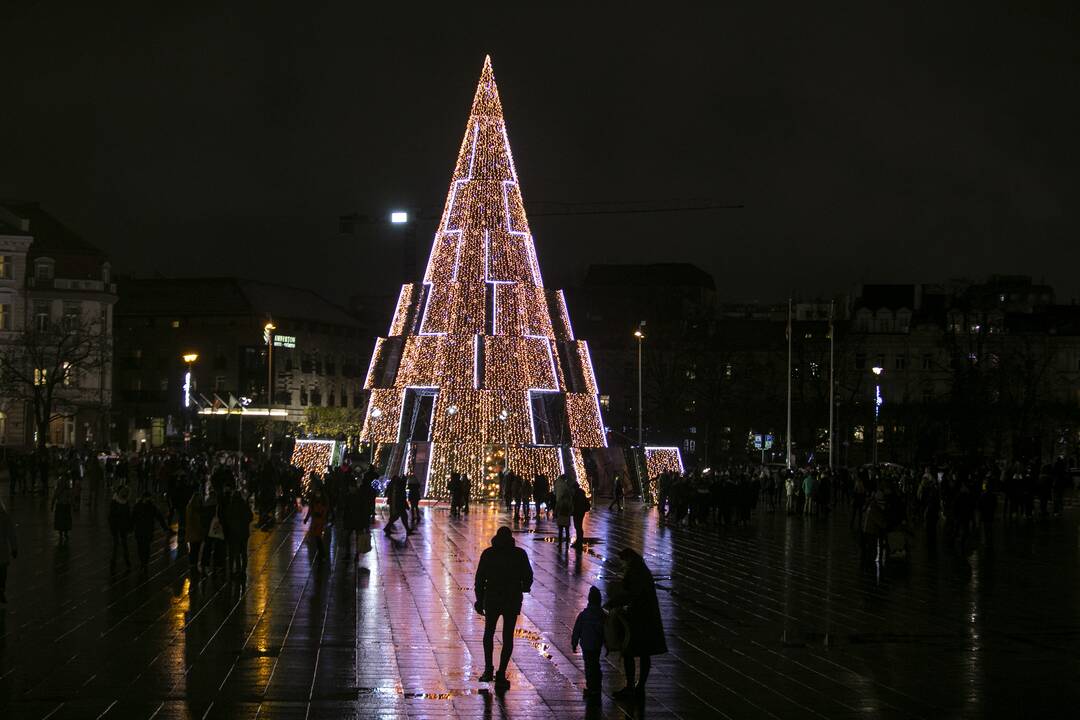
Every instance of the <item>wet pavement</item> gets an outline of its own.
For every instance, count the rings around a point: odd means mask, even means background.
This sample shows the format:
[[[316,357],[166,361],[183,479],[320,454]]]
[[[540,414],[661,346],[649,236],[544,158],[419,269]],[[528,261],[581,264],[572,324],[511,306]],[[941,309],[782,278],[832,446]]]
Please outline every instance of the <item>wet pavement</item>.
[[[78,513],[69,547],[57,547],[44,500],[20,497],[8,502],[18,524],[22,552],[10,570],[8,607],[0,612],[0,718],[21,718],[575,718],[1038,717],[1071,715],[1080,701],[1080,541],[1075,510],[1064,518],[996,527],[991,550],[981,544],[968,555],[941,541],[932,552],[918,539],[909,560],[873,573],[861,571],[845,513],[828,520],[759,513],[751,527],[720,531],[659,527],[655,513],[633,505],[620,515],[599,509],[585,520],[591,545],[581,555],[551,542],[554,524],[545,520],[514,536],[531,557],[537,577],[520,619],[509,692],[497,698],[475,679],[483,671],[482,620],[472,609],[473,568],[505,514],[493,508],[476,508],[468,519],[451,519],[443,507],[427,508],[419,531],[401,545],[373,532],[374,550],[357,563],[332,547],[325,561],[316,560],[294,516],[268,532],[254,531],[246,590],[217,574],[201,580],[189,579],[186,558],[158,537],[148,572],[110,573],[105,507]],[[612,575],[604,560],[626,543],[643,550],[657,579],[670,652],[655,659],[644,705],[617,703],[610,694],[622,686],[618,655],[604,659],[604,698],[587,712],[580,695],[584,680],[580,656],[570,652],[570,629],[592,583],[604,589]]]

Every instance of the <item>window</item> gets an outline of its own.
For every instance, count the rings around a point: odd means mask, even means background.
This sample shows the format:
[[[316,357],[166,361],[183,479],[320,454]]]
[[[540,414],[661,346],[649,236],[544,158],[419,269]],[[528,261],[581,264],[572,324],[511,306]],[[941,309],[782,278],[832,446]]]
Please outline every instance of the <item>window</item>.
[[[111,267],[110,263],[106,262],[102,266],[102,281],[106,284],[110,282],[111,274]]]
[[[34,304],[34,326],[37,331],[42,332],[47,331],[49,326],[51,312],[48,301],[36,301]]]
[[[690,426],[688,429],[688,433],[691,434],[696,434],[697,430],[696,431],[696,426]]]
[[[894,360],[894,366],[896,370],[902,371],[906,369],[906,355],[897,355]]]
[[[333,386],[329,386],[327,394],[327,407],[334,407],[336,403],[336,390]]]
[[[214,391],[217,392],[224,391],[226,386],[226,375],[216,375],[214,379]]]
[[[159,382],[160,391],[164,393],[168,392],[169,386],[169,381],[168,377],[162,377]]]
[[[303,382],[300,385],[300,406],[306,406],[309,402],[309,398],[306,386]]]
[[[692,380],[696,379],[696,371],[693,369],[690,369],[686,370],[686,377],[688,380]]]
[[[6,440],[6,429],[7,417],[6,412],[0,411],[0,445]]]
[[[79,302],[64,302],[62,322],[64,330],[68,332],[74,332],[79,328],[82,314],[82,304]]]
[[[922,354],[922,370],[931,370],[933,366],[933,356],[930,354]]]
[[[853,428],[853,440],[857,442],[863,442],[865,438],[865,429],[863,425],[855,425]]]
[[[322,406],[322,395],[320,387],[317,386],[312,388],[310,395],[312,405],[318,406]]]
[[[362,396],[361,385],[357,384],[358,385],[354,385],[353,392],[353,408],[360,408],[362,405]]]
[[[49,259],[40,259],[36,261],[35,268],[35,279],[43,281],[49,281],[53,279],[53,262]]]
[[[78,386],[78,380],[77,369],[69,362],[64,362],[62,365],[62,383],[64,387]]]
[[[46,384],[47,380],[47,368],[34,368],[34,386],[40,386]]]
[[[11,330],[11,304],[0,304],[0,330]]]
[[[599,403],[601,407],[605,410],[609,409],[610,405],[610,395],[599,395]]]
[[[730,362],[724,365],[723,374],[724,379],[728,380],[732,379],[733,375],[733,366]]]
[[[180,328],[180,320],[172,320],[171,323],[171,328],[176,329]]]
[[[815,361],[810,361],[809,366],[810,375],[812,378],[816,378],[820,377],[820,364]]]
[[[696,441],[693,439],[684,439],[684,450],[688,452],[695,452],[696,446]]]
[[[0,279],[11,279],[13,271],[13,257],[6,255],[0,255]]]
[[[138,392],[142,390],[142,381],[140,377],[132,377],[129,382],[129,389],[132,391]]]

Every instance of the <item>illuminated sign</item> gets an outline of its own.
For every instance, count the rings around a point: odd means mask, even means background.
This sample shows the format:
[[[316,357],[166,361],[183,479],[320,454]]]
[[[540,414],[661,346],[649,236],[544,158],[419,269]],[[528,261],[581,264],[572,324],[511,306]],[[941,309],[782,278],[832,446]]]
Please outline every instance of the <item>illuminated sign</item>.
[[[278,335],[274,335],[273,345],[276,347],[290,348],[296,348],[296,340],[295,336]]]

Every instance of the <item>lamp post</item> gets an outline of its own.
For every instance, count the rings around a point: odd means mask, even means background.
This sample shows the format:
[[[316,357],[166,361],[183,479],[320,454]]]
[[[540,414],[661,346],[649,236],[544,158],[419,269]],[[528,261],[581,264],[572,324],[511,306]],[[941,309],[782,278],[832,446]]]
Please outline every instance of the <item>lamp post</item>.
[[[391,225],[403,227],[405,236],[402,245],[403,276],[411,281],[415,276],[416,272],[415,223],[411,219],[408,211],[402,210],[395,210],[390,213],[390,221]]]
[[[875,468],[878,463],[878,422],[880,414],[880,408],[883,403],[880,382],[880,377],[884,371],[882,367],[876,366],[872,368],[873,374],[879,379],[875,384],[874,415],[872,440],[873,448],[873,464]]]
[[[374,439],[371,439],[370,444],[370,463],[373,467],[374,461],[375,447],[376,443]],[[380,408],[376,407],[373,407],[370,412],[371,417],[377,420],[382,416],[382,412]]]
[[[244,410],[250,403],[251,405],[252,399],[245,396],[239,398],[240,413],[239,416],[238,443],[238,450],[241,460],[243,456],[242,439],[243,418]]]
[[[643,372],[642,355],[643,341],[645,337],[643,330],[645,325],[645,321],[641,321],[638,329],[632,334],[637,338],[638,344],[637,360],[638,368],[638,441],[639,448],[644,446],[643,439]]]
[[[197,352],[188,352],[181,356],[186,365],[186,369],[183,386],[183,404],[185,411],[188,415],[188,437],[189,439],[193,428],[193,421],[191,409],[191,400],[193,373],[193,366],[199,356]]]
[[[451,448],[450,466],[449,471],[454,473],[454,468],[456,461],[456,443],[452,443]],[[447,407],[447,413],[451,418],[456,415],[459,409],[456,404],[452,404]]]
[[[267,409],[268,415],[267,424],[266,453],[268,457],[271,455],[273,420],[269,410],[273,407],[273,366],[272,359],[273,337],[274,339],[273,331],[277,328],[271,320],[264,325],[264,331],[263,336],[267,346]]]
[[[503,471],[507,470],[509,466],[508,423],[509,411],[504,408],[500,412],[496,418],[503,423],[503,432],[504,456]]]

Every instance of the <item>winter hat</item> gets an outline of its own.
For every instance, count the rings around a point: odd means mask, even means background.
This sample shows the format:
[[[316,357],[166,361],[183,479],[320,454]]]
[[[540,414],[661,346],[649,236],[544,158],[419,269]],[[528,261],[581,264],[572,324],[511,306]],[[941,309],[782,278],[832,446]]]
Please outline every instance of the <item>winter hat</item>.
[[[588,599],[588,605],[598,605],[602,604],[602,598],[600,590],[594,586],[590,588]]]

